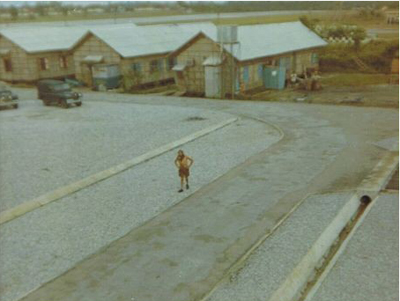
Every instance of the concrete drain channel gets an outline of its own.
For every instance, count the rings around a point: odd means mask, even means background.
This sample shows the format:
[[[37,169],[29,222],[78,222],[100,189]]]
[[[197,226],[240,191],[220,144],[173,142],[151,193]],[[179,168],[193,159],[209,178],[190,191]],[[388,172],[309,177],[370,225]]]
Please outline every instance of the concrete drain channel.
[[[399,190],[399,166],[397,166],[396,170],[393,175],[391,179],[389,181],[386,187],[387,190]]]
[[[328,251],[322,258],[320,263],[314,268],[314,272],[310,275],[308,281],[303,289],[299,294],[294,300],[299,301],[310,301],[317,290],[320,284],[329,272],[330,267],[335,263],[335,259],[340,256],[341,247],[345,247],[345,245],[351,237],[351,234],[355,232],[356,227],[360,222],[368,207],[372,201],[371,197],[367,195],[363,195],[360,199],[360,204],[357,211],[340,233],[337,238]]]

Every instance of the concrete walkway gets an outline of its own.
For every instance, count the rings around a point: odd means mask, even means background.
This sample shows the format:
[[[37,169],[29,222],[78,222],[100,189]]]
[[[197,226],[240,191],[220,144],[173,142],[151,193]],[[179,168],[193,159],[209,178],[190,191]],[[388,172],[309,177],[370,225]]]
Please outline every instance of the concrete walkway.
[[[355,188],[388,151],[372,145],[372,143],[394,135],[397,130],[397,111],[347,108],[343,107],[287,105],[240,102],[231,102],[181,99],[175,101],[171,97],[169,105],[191,105],[218,109],[239,115],[245,114],[271,122],[283,129],[285,137],[278,143],[235,168],[211,184],[204,187],[186,199],[92,256],[63,275],[27,296],[24,300],[108,300],[155,300],[197,300],[211,290],[227,272],[246,252],[249,248],[274,230],[299,202],[309,194]],[[153,100],[146,98],[147,103]],[[154,99],[155,104],[160,100]]]
[[[361,300],[378,301],[387,301],[398,300],[399,296],[399,277],[398,273],[399,257],[399,197],[398,192],[391,194],[383,194],[379,197],[366,218],[357,230],[344,251],[316,293],[311,300],[314,301],[357,301]]]

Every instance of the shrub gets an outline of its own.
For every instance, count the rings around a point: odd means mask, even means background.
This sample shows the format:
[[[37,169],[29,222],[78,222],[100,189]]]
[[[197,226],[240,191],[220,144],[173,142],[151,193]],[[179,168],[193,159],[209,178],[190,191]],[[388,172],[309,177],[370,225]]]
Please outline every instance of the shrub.
[[[360,71],[358,65],[354,62],[353,57],[357,56],[366,64],[377,72],[386,73],[390,71],[391,64],[392,60],[398,52],[398,40],[384,41],[386,40],[381,40],[375,41],[360,46],[357,52],[353,47],[346,45],[330,45],[326,47],[319,52],[320,66],[321,71],[330,72],[343,72]]]

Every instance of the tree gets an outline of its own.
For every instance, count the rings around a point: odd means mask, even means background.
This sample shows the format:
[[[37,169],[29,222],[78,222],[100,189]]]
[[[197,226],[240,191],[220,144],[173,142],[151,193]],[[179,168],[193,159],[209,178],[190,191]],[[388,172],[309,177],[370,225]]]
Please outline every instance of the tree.
[[[36,2],[36,4],[35,11],[41,16],[43,16],[47,15],[47,7],[46,7],[39,2]]]
[[[63,15],[63,16],[67,16],[69,11],[69,8],[65,6],[61,6],[60,9]]]
[[[18,9],[16,7],[12,6],[10,8],[10,13],[13,20],[16,20],[18,17]]]
[[[366,31],[364,28],[358,27],[352,32],[352,38],[354,41],[354,47],[357,52],[360,49],[361,41],[363,41],[366,37],[367,36]]]

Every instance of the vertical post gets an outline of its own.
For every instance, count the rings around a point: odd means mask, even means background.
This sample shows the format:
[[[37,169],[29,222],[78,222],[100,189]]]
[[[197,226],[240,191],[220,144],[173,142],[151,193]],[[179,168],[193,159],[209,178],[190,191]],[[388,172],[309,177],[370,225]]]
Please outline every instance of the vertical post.
[[[235,74],[234,58],[233,49],[233,43],[231,43],[230,48],[231,58],[230,62],[231,61],[231,95],[232,100],[234,99],[235,89],[235,79],[236,81]]]
[[[223,65],[224,67],[223,58],[224,44],[223,37],[221,38],[220,51],[220,62],[219,66],[220,72],[219,71],[220,81],[220,98],[223,99],[224,93],[224,83],[223,79],[224,71]]]

